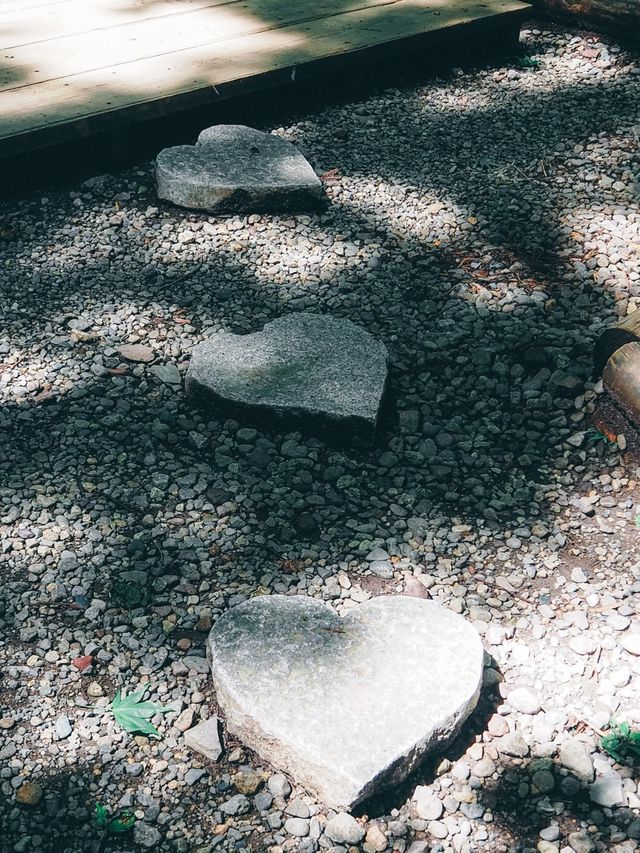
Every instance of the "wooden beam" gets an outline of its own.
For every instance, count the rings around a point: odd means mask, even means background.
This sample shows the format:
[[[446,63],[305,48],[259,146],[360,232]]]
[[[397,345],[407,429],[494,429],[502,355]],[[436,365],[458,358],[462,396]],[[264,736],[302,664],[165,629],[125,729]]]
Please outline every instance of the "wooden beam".
[[[596,28],[618,33],[629,40],[640,42],[640,0],[530,0],[534,5],[542,9],[553,17],[572,20],[576,23],[582,23]]]
[[[127,45],[121,62],[113,55],[110,65],[61,76],[50,75],[48,80],[23,86],[11,85],[0,93],[0,159],[100,133],[116,132],[135,123],[157,118],[185,109],[215,104],[221,100],[331,71],[346,62],[362,65],[366,57],[390,56],[412,49],[442,51],[443,46],[476,39],[480,44],[498,37],[511,49],[510,32],[515,37],[529,6],[516,0],[352,0],[358,7],[349,6],[336,13],[336,0],[321,0],[314,6],[328,16],[290,23],[291,15],[300,14],[289,0],[259,0],[267,4],[276,18],[276,2],[283,7],[282,21],[257,32],[245,31],[253,26],[251,16],[240,19],[240,26],[232,25],[221,40],[201,42],[194,26],[180,48],[161,52],[132,59]],[[234,2],[215,8],[201,9],[215,21],[216,12],[239,7]],[[255,0],[243,0],[242,5],[256,9],[261,7]],[[58,57],[67,71],[69,61],[61,50]],[[199,44],[185,47],[194,36]]]

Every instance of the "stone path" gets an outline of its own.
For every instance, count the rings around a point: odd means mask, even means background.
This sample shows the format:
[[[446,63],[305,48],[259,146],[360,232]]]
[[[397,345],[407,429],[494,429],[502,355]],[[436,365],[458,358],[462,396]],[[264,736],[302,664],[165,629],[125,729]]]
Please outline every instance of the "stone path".
[[[483,676],[483,649],[478,635],[466,620],[435,603],[404,596],[383,596],[362,604],[342,619],[327,605],[305,596],[260,596],[229,611],[215,624],[207,643],[217,701],[224,711],[227,728],[272,765],[287,772],[326,805],[349,810],[384,789],[399,785],[427,755],[441,753],[477,704]]]
[[[274,211],[295,212],[318,209],[325,201],[321,183],[311,166],[290,142],[277,136],[247,127],[234,125],[217,125],[201,131],[195,146],[182,145],[162,150],[157,158],[155,172],[158,196],[183,207],[218,213]]]
[[[4,853],[73,853],[100,849],[95,803],[134,810],[138,822],[130,837],[105,837],[101,851],[154,849],[162,853],[360,851],[600,851],[630,853],[638,844],[638,777],[598,749],[596,733],[613,716],[640,725],[638,462],[625,438],[609,442],[591,428],[602,395],[591,379],[592,343],[608,322],[640,303],[638,160],[640,70],[635,58],[605,39],[554,28],[528,28],[523,43],[538,64],[490,67],[380,92],[363,101],[308,114],[273,131],[296,144],[322,177],[330,206],[316,215],[210,217],[157,203],[152,164],[56,192],[46,189],[0,210],[1,299],[0,448],[0,850]],[[360,816],[336,815],[225,734],[225,754],[215,765],[187,747],[183,733],[217,713],[203,650],[212,623],[230,608],[264,591],[328,600],[343,615],[382,592],[426,596],[473,621],[489,654],[480,704],[444,758]],[[194,347],[219,332],[250,334],[280,316],[300,311],[347,318],[384,342],[390,354],[389,413],[381,418],[378,443],[369,452],[335,447],[321,439],[208,417],[184,400],[183,382]],[[128,736],[102,710],[118,690],[135,691],[148,680],[151,698],[175,709],[154,721],[161,739]]]
[[[370,444],[374,439],[380,405],[387,377],[388,354],[385,346],[363,329],[344,319],[306,313],[294,313],[273,321],[260,332],[242,336],[218,333],[194,349],[186,379],[187,391],[208,404],[214,412],[230,408],[234,414],[256,420],[273,418],[281,429],[306,428],[326,438],[331,434],[339,440]]]

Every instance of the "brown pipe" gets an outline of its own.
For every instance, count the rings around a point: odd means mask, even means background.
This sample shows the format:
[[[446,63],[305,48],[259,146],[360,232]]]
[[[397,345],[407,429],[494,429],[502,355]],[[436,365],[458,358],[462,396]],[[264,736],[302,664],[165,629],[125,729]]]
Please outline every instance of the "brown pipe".
[[[595,345],[594,359],[596,375],[601,374],[607,362],[617,349],[631,342],[640,342],[640,310],[636,310],[615,325],[607,328],[600,336]]]
[[[620,347],[613,353],[607,362],[603,372],[603,384],[605,389],[627,414],[635,424],[640,424],[640,342],[631,342]]]

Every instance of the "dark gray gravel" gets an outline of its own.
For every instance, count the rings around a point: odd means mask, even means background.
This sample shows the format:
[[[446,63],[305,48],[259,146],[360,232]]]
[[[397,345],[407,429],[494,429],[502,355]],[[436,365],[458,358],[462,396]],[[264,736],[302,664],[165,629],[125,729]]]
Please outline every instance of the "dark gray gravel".
[[[528,28],[522,42],[538,64],[527,68],[513,62],[382,92],[360,103],[326,109],[276,132],[298,144],[322,177],[332,205],[321,215],[212,218],[167,207],[155,198],[150,165],[1,208],[0,449],[0,852],[153,849],[161,851],[426,851],[631,851],[637,849],[639,794],[635,775],[596,749],[596,733],[612,716],[640,724],[638,471],[624,435],[608,444],[590,426],[601,388],[591,380],[592,343],[608,321],[640,305],[640,65],[635,56],[589,34]],[[485,696],[476,716],[448,757],[360,818],[365,837],[347,820],[344,844],[324,833],[328,812],[230,741],[220,764],[206,763],[184,745],[182,732],[216,711],[202,647],[215,616],[257,592],[297,592],[333,601],[341,612],[380,592],[403,591],[432,597],[473,620],[489,651]],[[297,433],[277,434],[199,412],[186,402],[181,384],[192,348],[215,330],[251,332],[284,313],[305,310],[349,318],[383,340],[391,354],[389,397],[376,449],[354,452]],[[156,720],[160,740],[126,735],[102,712],[117,690],[137,690],[149,681],[151,697],[174,709]],[[134,834],[102,839],[92,817],[97,803],[136,813]],[[135,344],[152,348],[131,361],[118,348]]]

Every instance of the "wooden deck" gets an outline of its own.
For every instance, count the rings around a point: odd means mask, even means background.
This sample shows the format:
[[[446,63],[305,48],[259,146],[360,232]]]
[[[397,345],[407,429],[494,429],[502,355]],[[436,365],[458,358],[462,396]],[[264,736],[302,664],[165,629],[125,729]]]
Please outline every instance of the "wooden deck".
[[[357,62],[386,53],[400,54],[410,45],[426,51],[455,41],[462,32],[480,40],[517,32],[529,5],[514,0],[227,0],[0,0],[0,159],[73,139],[123,128],[131,124],[274,85],[294,82],[326,71],[345,58]],[[462,62],[461,47],[451,50],[450,63]]]

